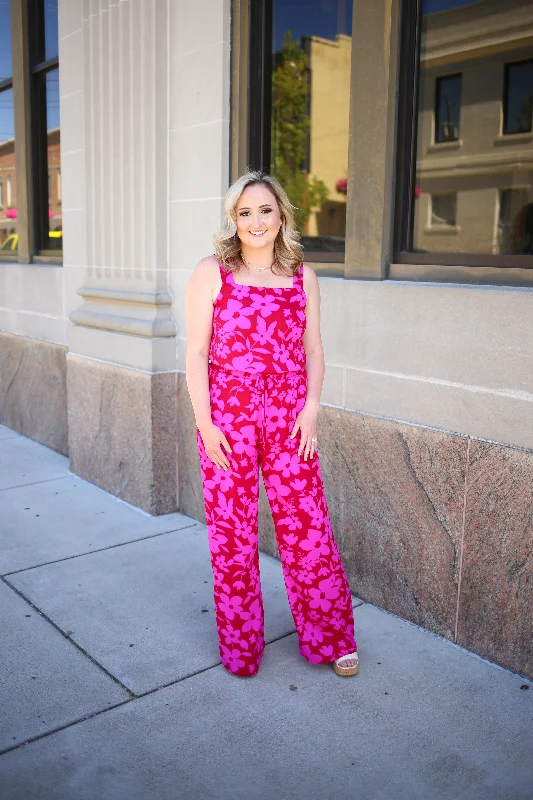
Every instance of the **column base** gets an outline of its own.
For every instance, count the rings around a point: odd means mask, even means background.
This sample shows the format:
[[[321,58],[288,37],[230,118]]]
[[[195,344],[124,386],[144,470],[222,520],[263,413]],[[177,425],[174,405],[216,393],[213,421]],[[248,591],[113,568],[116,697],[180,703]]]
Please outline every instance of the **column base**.
[[[178,506],[177,485],[177,372],[149,373],[69,354],[67,358],[67,378],[70,468],[72,472],[151,514],[158,515],[176,511]]]

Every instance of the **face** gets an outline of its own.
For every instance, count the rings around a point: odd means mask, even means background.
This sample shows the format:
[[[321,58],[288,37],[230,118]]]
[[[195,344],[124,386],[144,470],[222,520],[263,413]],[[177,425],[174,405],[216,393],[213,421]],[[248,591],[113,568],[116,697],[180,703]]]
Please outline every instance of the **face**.
[[[244,189],[237,204],[236,215],[237,233],[243,245],[257,249],[273,245],[282,223],[280,212],[275,196],[267,187],[261,184],[253,184]]]

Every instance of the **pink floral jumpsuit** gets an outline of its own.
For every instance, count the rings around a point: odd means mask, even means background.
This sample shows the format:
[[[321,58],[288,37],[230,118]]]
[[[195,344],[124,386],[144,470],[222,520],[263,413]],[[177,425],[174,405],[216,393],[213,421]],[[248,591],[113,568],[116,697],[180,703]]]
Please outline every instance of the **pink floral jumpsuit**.
[[[357,650],[351,596],[346,574],[333,536],[317,452],[306,461],[297,453],[299,434],[289,439],[296,417],[305,403],[307,387],[306,357],[302,339],[306,325],[303,266],[293,280],[292,288],[260,288],[236,285],[232,274],[220,267],[222,286],[214,306],[213,327],[209,358],[210,403],[213,423],[223,431],[232,449],[227,472],[213,464],[206,454],[201,436],[197,430],[214,586],[215,611],[222,664],[232,673],[246,677],[257,673],[264,649],[264,618],[259,569],[258,538],[258,511],[259,465],[262,473],[275,525],[277,541],[289,603],[298,635],[300,654],[313,663],[330,662]]]

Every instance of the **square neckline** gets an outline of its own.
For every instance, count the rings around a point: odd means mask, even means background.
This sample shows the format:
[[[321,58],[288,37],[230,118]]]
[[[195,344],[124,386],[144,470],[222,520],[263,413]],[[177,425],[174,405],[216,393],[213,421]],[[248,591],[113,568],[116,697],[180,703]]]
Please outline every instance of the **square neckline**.
[[[220,269],[225,273],[227,281],[235,287],[245,288],[258,290],[277,291],[293,291],[294,289],[298,289],[297,280],[299,273],[293,274],[292,282],[292,286],[288,287],[269,287],[235,283],[234,276],[232,271],[226,269],[218,262]],[[303,270],[303,262],[300,269]]]

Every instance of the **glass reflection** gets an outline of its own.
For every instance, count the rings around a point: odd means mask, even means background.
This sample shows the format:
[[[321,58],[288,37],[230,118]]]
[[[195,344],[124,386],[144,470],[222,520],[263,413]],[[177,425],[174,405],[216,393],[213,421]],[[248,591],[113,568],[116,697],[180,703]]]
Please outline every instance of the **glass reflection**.
[[[13,95],[12,88],[0,92],[0,253],[5,254],[18,249],[16,191],[15,149],[14,132]]]
[[[44,0],[44,21],[45,43],[45,60],[58,56],[58,0]]]
[[[513,0],[502,15],[500,6],[492,0],[423,0],[417,123],[417,151],[412,250],[420,252],[481,253],[531,253],[533,186],[533,0]],[[511,29],[517,33],[511,38],[508,33]]]
[[[46,74],[46,103],[47,125],[47,158],[48,180],[48,243],[44,242],[44,249],[55,250],[62,250],[62,225],[61,192],[60,138],[59,111],[59,69],[54,69]]]
[[[11,28],[10,13],[10,0],[0,0],[0,82],[11,77],[12,72]]]
[[[345,240],[351,48],[352,0],[273,0],[272,122],[271,133],[271,172],[284,186],[294,207],[304,246],[309,251],[330,251],[343,252]]]

